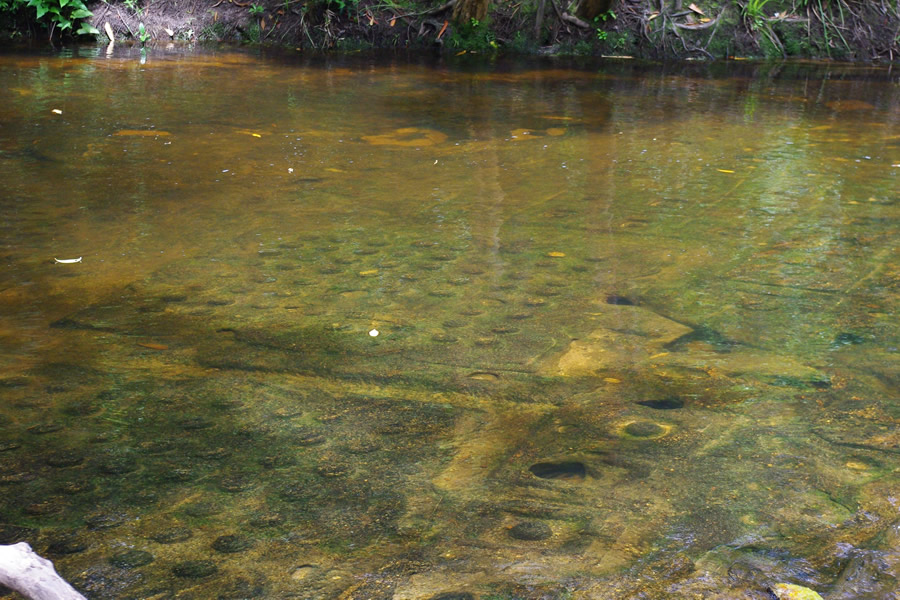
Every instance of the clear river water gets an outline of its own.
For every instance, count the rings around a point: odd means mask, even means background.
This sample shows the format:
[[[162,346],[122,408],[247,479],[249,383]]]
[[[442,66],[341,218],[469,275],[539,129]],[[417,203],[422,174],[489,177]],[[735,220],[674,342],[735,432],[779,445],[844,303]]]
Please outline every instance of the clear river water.
[[[900,222],[900,77],[888,67],[757,63],[650,65],[626,61],[492,60],[487,57],[317,56],[249,50],[154,47],[0,53],[0,545],[27,541],[90,599],[255,598],[442,600],[680,598],[766,598],[777,583],[802,585],[830,599],[895,599],[900,569],[900,366],[898,226]]]

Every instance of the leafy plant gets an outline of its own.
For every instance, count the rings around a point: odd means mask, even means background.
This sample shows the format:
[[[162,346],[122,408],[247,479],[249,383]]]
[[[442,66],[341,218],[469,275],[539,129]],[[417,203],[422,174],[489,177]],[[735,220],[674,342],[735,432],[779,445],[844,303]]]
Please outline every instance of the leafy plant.
[[[82,0],[25,0],[24,5],[35,9],[38,22],[46,16],[49,21],[50,32],[51,38],[56,28],[61,31],[74,30],[76,35],[91,34],[99,34],[98,30],[84,20],[93,15],[87,8]],[[13,0],[12,5],[21,6],[21,2]]]
[[[147,31],[143,22],[140,22],[139,24],[137,37],[143,47],[151,38],[151,36],[148,31]]]
[[[599,24],[601,22],[605,22],[609,19],[616,20],[616,13],[611,9],[601,14],[596,16],[593,20],[595,24]],[[608,37],[608,32],[597,27],[596,32],[598,40],[602,41],[606,41]]]
[[[250,14],[255,16],[262,15],[265,11],[265,7],[255,3],[250,5],[249,10]]]
[[[743,15],[754,29],[760,29],[765,23],[765,16],[762,9],[770,0],[747,0],[746,4],[743,7]]]

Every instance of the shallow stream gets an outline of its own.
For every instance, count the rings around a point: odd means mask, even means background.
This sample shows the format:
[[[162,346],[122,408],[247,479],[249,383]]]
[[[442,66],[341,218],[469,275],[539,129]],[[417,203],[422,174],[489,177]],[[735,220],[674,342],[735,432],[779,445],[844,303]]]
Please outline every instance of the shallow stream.
[[[283,56],[246,50],[162,48],[71,49],[57,54],[0,53],[0,544],[27,541],[91,599],[152,598],[490,599],[765,598],[774,583],[803,584],[830,599],[892,598],[900,575],[900,363],[898,327],[900,190],[900,80],[889,68],[829,65],[573,63],[450,58]]]

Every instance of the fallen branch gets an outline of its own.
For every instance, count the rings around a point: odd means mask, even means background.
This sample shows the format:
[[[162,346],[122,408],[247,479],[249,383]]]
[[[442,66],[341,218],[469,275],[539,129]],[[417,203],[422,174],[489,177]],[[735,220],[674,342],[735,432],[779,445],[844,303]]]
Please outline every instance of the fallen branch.
[[[0,584],[12,589],[30,600],[87,600],[61,577],[60,577],[53,566],[52,562],[36,554],[26,542],[22,542],[12,545],[0,545]]]
[[[559,19],[564,22],[569,23],[583,29],[595,29],[591,25],[573,15],[571,15],[567,12],[561,11],[554,0],[551,0],[551,4]]]

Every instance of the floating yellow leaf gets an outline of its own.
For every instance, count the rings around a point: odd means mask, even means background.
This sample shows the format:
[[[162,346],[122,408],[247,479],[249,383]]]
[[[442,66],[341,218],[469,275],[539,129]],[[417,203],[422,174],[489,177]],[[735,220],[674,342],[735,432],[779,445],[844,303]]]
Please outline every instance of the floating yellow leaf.
[[[360,276],[367,276],[374,275],[378,273],[378,269],[373,269],[369,270],[366,270],[358,272]]]
[[[770,588],[771,593],[780,600],[823,600],[822,596],[816,592],[806,587],[793,584],[776,584]]]
[[[547,254],[547,256],[557,258],[561,258],[566,256],[566,254],[562,252],[556,251],[552,251]]]
[[[608,383],[616,384],[621,383],[621,380],[615,378],[607,377],[608,378],[604,378],[604,381]]]
[[[649,359],[654,359],[666,356],[670,353],[668,352],[662,352],[649,357],[651,358]]]
[[[255,133],[250,134],[254,137],[259,138],[263,137],[260,135],[262,134]]]
[[[456,54],[456,56],[460,56],[466,54],[467,52],[467,50],[462,50]]]
[[[726,169],[718,169],[716,170],[722,173],[731,174],[735,173],[735,171]]]

